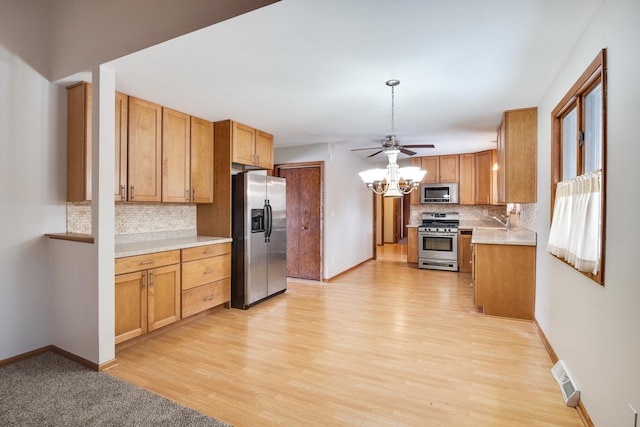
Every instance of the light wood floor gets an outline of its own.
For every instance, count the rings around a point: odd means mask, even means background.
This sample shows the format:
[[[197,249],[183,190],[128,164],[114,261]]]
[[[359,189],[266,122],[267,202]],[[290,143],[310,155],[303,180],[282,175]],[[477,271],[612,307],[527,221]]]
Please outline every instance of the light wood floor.
[[[406,264],[403,245],[385,245],[377,261],[370,261],[329,283],[290,280],[287,292],[244,311],[235,309],[216,309],[213,314],[117,352],[118,366],[106,372],[236,426],[503,426],[582,426],[578,413],[563,404],[559,388],[549,372],[553,365],[531,323],[483,316],[473,305],[469,274],[419,270]]]

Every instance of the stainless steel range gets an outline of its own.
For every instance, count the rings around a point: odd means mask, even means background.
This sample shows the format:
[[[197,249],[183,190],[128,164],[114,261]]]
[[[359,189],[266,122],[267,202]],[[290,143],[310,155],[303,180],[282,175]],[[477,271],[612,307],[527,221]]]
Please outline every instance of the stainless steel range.
[[[459,213],[455,212],[426,212],[422,214],[422,224],[418,228],[418,268],[453,271],[458,271],[458,237]]]

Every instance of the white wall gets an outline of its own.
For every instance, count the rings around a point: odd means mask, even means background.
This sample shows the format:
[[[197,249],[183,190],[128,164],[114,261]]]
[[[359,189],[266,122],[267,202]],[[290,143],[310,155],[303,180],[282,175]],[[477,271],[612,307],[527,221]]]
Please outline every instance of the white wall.
[[[316,144],[306,146],[279,148],[275,150],[275,164],[317,161],[324,161],[324,231],[323,278],[331,278],[373,257],[373,206],[372,193],[367,190],[358,175],[360,171],[371,167],[370,163],[342,148],[329,144]]]
[[[630,404],[640,411],[640,284],[638,280],[637,229],[640,198],[638,194],[640,146],[637,140],[637,124],[640,111],[638,97],[640,93],[638,42],[640,38],[640,3],[635,0],[605,0],[590,26],[575,48],[552,86],[544,96],[539,107],[538,176],[538,232],[536,317],[559,358],[565,360],[582,390],[581,398],[596,426],[633,426]],[[607,205],[605,287],[599,286],[548,254],[545,249],[549,234],[550,182],[550,116],[552,110],[601,49],[607,47],[608,76]]]
[[[219,22],[274,2],[274,0],[193,0],[185,1],[163,0],[120,0],[98,1],[53,0],[51,9],[52,17],[52,33],[50,38],[51,56],[49,80],[55,81],[81,71],[92,70],[95,66],[140,50],[190,32]]]
[[[51,292],[49,278],[48,238],[44,237],[45,232],[65,232],[65,172],[66,168],[65,91],[51,84],[23,60],[5,47],[0,33],[0,153],[0,223],[2,228],[0,242],[0,296],[0,360],[52,344],[51,313]]]

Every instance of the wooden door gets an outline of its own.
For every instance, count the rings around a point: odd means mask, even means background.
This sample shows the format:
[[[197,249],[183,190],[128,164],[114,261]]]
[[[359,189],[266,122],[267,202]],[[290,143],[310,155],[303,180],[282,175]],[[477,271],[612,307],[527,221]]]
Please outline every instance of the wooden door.
[[[237,122],[233,122],[232,131],[232,162],[235,163],[252,166],[254,163],[255,130],[255,129]]]
[[[288,165],[280,165],[276,167],[277,175],[287,179],[287,276],[312,280],[322,280],[322,226],[321,221],[322,197],[323,167],[321,163],[314,163],[310,164]]]
[[[162,170],[161,159],[162,106],[129,96],[129,123],[128,146],[128,170],[129,200],[146,202],[153,201],[161,201],[161,176]]]
[[[181,291],[180,264],[177,264],[149,270],[148,275],[148,331],[154,330],[166,325],[174,322],[180,319],[180,297]]]
[[[115,180],[115,188],[114,195],[115,201],[127,201],[127,153],[128,113],[128,99],[127,95],[116,92],[115,111],[115,168],[114,172]]]
[[[141,335],[147,332],[147,290],[146,286],[147,280],[147,272],[141,272],[132,273],[117,275],[115,277],[115,342],[116,344]]]
[[[191,117],[191,203],[213,203],[214,198],[213,193],[214,156],[213,141],[214,134],[213,123],[196,117]]]
[[[190,171],[191,167],[190,162],[191,157],[190,150],[191,141],[190,130],[190,116],[184,113],[167,108],[162,108],[162,202],[168,202],[185,203],[190,201]]]
[[[256,165],[262,168],[267,169],[273,169],[273,143],[274,139],[272,135],[262,131],[256,130],[255,151],[256,161]]]

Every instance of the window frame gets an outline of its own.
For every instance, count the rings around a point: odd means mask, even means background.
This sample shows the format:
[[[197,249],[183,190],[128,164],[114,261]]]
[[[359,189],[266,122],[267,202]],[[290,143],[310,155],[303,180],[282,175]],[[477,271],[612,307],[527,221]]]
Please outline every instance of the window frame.
[[[580,272],[600,285],[604,285],[605,247],[606,213],[606,187],[607,119],[606,49],[602,49],[579,78],[556,106],[551,115],[552,123],[551,162],[551,175],[550,192],[551,196],[550,211],[550,223],[553,216],[553,211],[555,203],[557,184],[563,180],[563,161],[562,120],[575,104],[578,110],[577,119],[577,132],[584,131],[584,97],[600,82],[602,90],[602,109],[601,148],[602,174],[600,231],[601,241],[599,270],[597,275],[586,272]],[[576,164],[577,177],[584,174],[584,144],[576,147],[577,166]],[[552,255],[569,265],[564,259]]]

